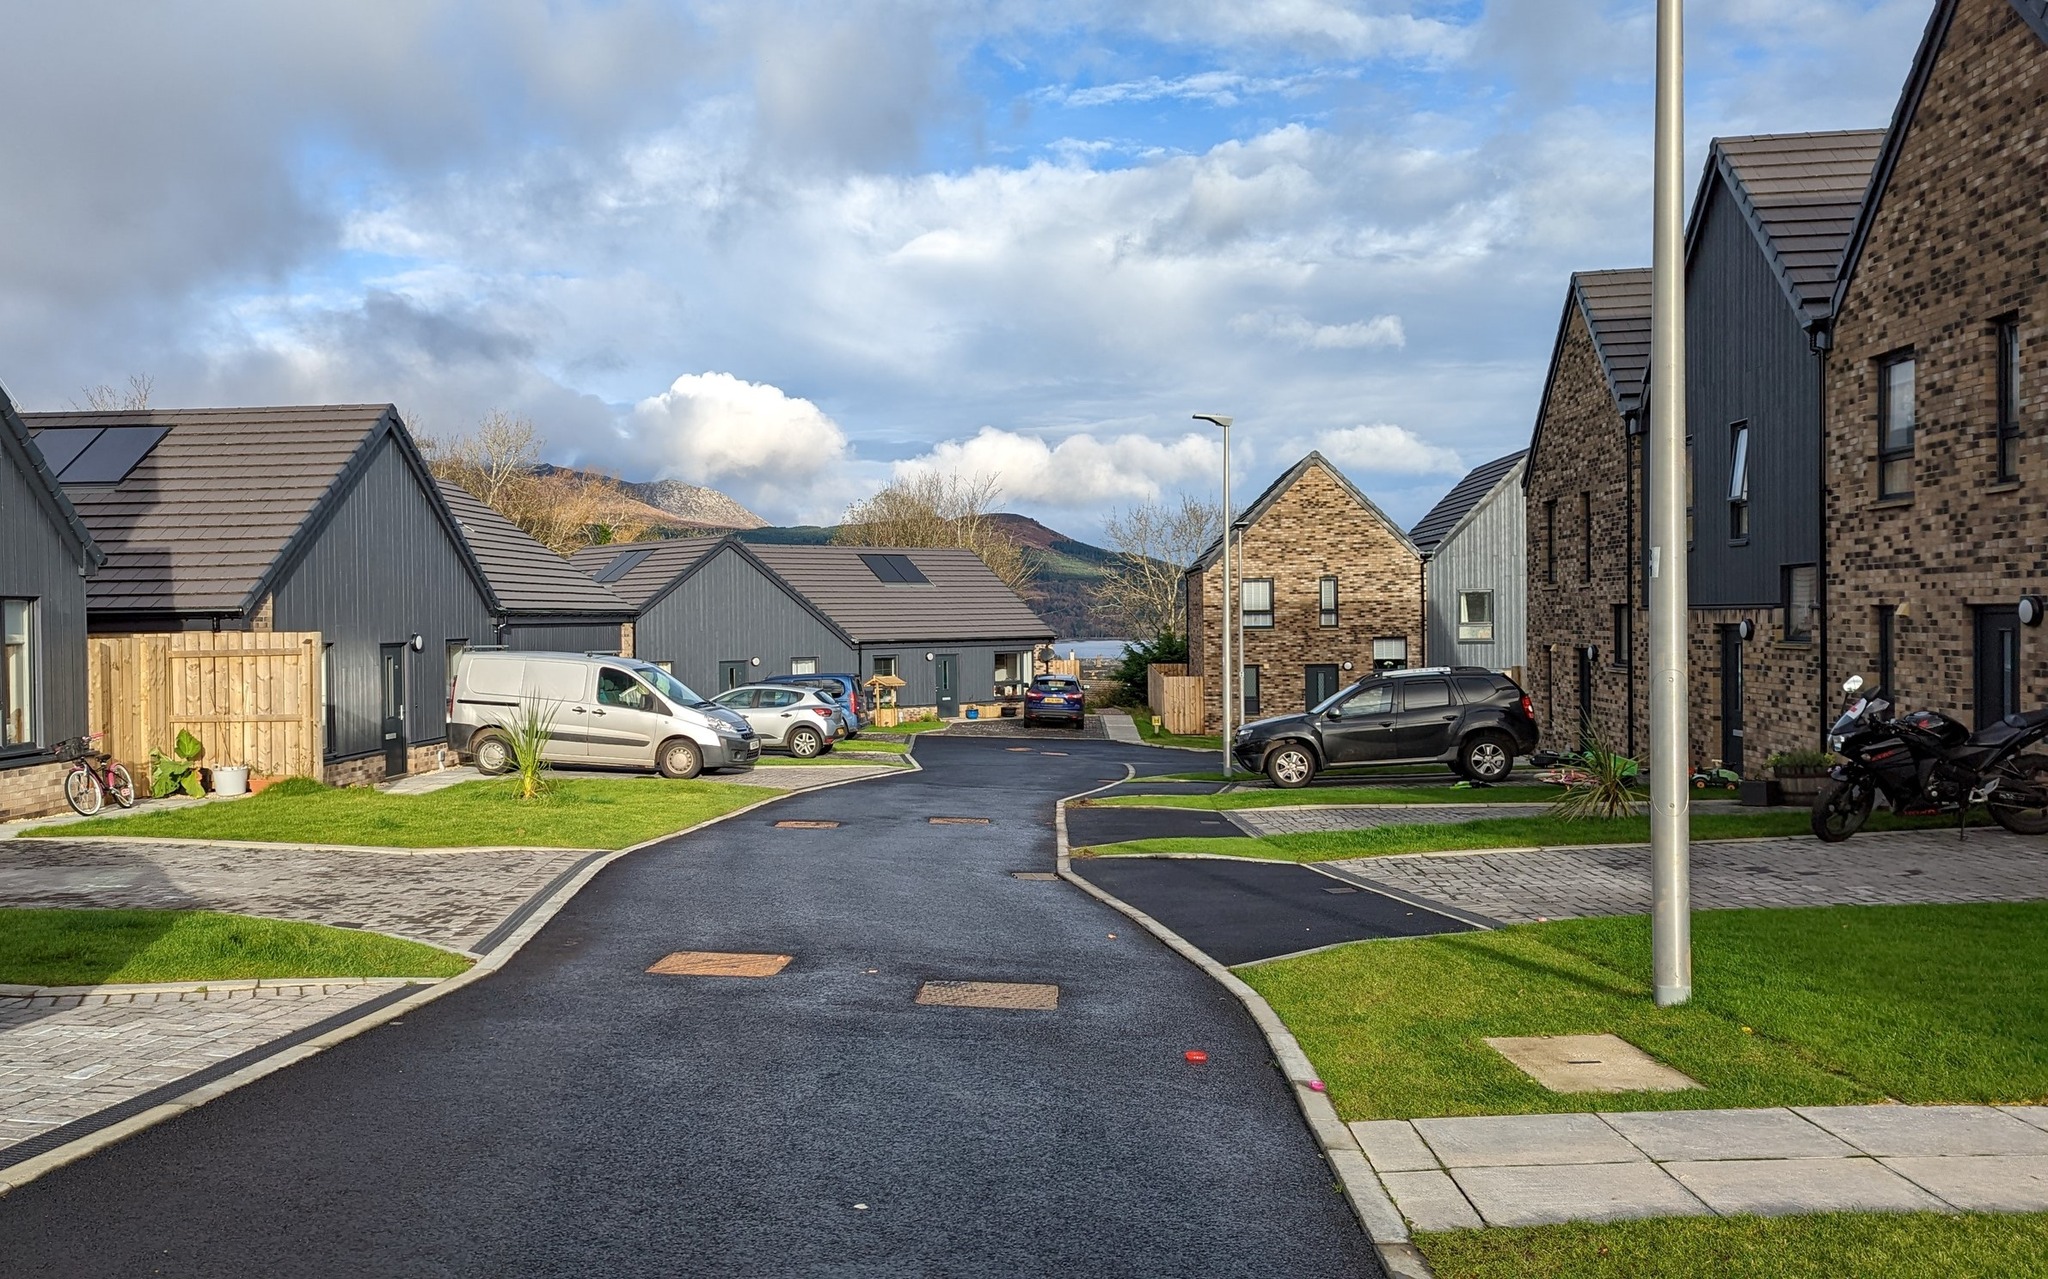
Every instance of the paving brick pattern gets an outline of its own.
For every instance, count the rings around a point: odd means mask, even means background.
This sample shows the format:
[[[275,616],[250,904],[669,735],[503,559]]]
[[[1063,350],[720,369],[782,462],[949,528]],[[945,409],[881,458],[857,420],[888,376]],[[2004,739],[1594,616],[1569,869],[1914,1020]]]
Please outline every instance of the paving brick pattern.
[[[257,846],[148,844],[37,839],[0,842],[0,907],[205,909],[317,923],[347,924],[460,949],[473,947],[504,917],[586,853],[577,850],[387,853],[348,849],[293,849]]]
[[[2048,1120],[2038,1108],[1859,1106],[1783,1109],[1507,1116],[1361,1122],[1350,1125],[1378,1176],[1415,1230],[1435,1230],[1681,1215],[1755,1213],[1770,1215],[1832,1211],[2048,1211]]]
[[[1548,804],[1401,804],[1230,810],[1228,814],[1239,825],[1255,835],[1305,834],[1374,829],[1382,826],[1461,822],[1486,819],[1540,816],[1548,810]]]
[[[12,1145],[134,1097],[380,996],[393,982],[331,983],[296,986],[47,998],[0,998],[0,1157]]]
[[[2048,899],[2048,841],[1973,829],[1965,842],[1945,831],[1868,834],[1832,846],[1805,837],[1696,843],[1692,847],[1692,898],[1695,909],[1871,904],[1960,903]],[[1651,870],[1647,845],[1611,845],[1522,852],[1410,855],[1342,860],[1331,864],[1369,881],[1504,922],[1647,913],[1651,904]]]

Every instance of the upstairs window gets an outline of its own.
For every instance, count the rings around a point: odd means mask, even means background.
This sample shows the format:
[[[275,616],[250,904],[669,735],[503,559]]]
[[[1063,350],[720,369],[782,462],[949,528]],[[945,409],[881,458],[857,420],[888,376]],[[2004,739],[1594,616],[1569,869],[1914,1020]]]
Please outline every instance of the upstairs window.
[[[1552,499],[1544,502],[1544,544],[1545,582],[1554,584],[1556,580],[1556,501]]]
[[[1813,564],[1784,567],[1783,595],[1785,612],[1785,639],[1789,642],[1803,643],[1812,641],[1818,606],[1816,583],[1816,568]]]
[[[1729,536],[1732,541],[1745,541],[1749,535],[1749,425],[1745,422],[1736,424],[1731,428],[1729,503]]]
[[[1462,642],[1492,642],[1494,638],[1493,595],[1492,591],[1465,591],[1459,593],[1459,606],[1457,639]]]
[[[1915,361],[1909,355],[1880,364],[1879,395],[1879,498],[1911,496],[1915,425]]]
[[[2020,409],[2021,353],[2018,320],[2005,320],[1997,326],[1997,414],[1995,478],[2001,482],[2018,480],[2018,447],[2021,430]]]
[[[1323,576],[1319,582],[1319,625],[1324,628],[1333,628],[1339,626],[1338,587],[1338,579],[1333,576]]]
[[[1274,626],[1273,583],[1271,579],[1246,579],[1240,582],[1240,606],[1241,624],[1246,629],[1269,629]]]

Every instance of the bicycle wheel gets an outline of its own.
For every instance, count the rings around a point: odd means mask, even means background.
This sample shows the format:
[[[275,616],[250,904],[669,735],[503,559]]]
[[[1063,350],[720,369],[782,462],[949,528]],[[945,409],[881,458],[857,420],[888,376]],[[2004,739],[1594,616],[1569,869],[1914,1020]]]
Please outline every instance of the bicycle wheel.
[[[107,772],[108,788],[112,796],[123,809],[133,808],[137,801],[137,793],[131,776],[123,764],[112,763]]]
[[[66,776],[65,793],[70,806],[83,817],[97,814],[104,805],[104,795],[99,779],[81,764]]]

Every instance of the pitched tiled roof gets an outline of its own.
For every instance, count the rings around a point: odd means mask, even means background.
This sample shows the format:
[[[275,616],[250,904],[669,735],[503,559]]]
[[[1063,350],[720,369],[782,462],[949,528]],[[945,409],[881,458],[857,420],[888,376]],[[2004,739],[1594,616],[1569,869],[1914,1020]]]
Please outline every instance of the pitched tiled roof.
[[[89,570],[97,569],[105,558],[73,504],[57,482],[40,451],[32,440],[30,431],[4,390],[0,390],[0,454],[10,458],[54,522],[70,536],[79,553],[81,564]]]
[[[1807,319],[1829,314],[1838,273],[1883,143],[1883,130],[1852,131],[1724,138],[1714,141],[1695,207],[1692,230],[1697,235],[1716,178],[1725,183],[1757,237],[1790,303]]]
[[[1573,291],[1589,325],[1600,362],[1619,411],[1626,414],[1639,407],[1649,364],[1651,341],[1651,271],[1647,269],[1625,269],[1574,273]]]
[[[744,549],[858,643],[1054,638],[1054,631],[972,551],[961,549],[889,548],[831,545],[785,545],[754,543]],[[874,554],[905,555],[928,580],[928,585],[885,583],[859,557]]]
[[[585,548],[574,553],[568,562],[592,578],[607,577],[603,585],[637,611],[643,609],[728,539],[721,537],[697,537],[622,543]],[[612,577],[607,570],[627,556],[630,567],[621,575]]]
[[[562,557],[543,546],[494,509],[453,482],[438,481],[439,488],[479,564],[501,611],[520,614],[604,614],[622,616],[632,613],[632,606]]]
[[[1388,529],[1399,542],[1416,551],[1407,532],[1396,524],[1319,451],[1311,451],[1276,479],[1249,505],[1232,514],[1233,523],[1254,524],[1313,466],[1321,466],[1361,506]],[[1202,572],[1221,555],[1221,538],[1208,545],[1187,571],[1192,574]]]
[[[1525,449],[1478,466],[1470,472],[1411,529],[1409,536],[1425,557],[1430,556],[1467,515],[1496,488],[1513,477],[1517,464],[1528,454]]]
[[[251,605],[302,528],[339,487],[338,481],[389,432],[403,432],[390,404],[305,407],[38,413],[23,415],[32,432],[81,427],[148,426],[167,428],[162,440],[117,484],[68,486],[65,491],[108,558],[88,587],[88,605],[94,611],[163,611],[233,614]]]

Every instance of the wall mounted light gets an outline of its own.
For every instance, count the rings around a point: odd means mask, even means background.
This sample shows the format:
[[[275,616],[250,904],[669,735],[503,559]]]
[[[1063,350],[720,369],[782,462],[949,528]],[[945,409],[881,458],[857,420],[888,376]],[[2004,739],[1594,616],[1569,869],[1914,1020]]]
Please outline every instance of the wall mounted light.
[[[1747,642],[1753,638],[1756,630],[1754,619],[1744,618],[1737,625],[1737,632],[1742,642]]]
[[[2016,608],[2018,619],[2023,626],[2039,627],[2048,613],[2048,607],[2040,596],[2027,595],[2021,597]]]
[[[930,662],[934,660],[934,655],[931,651],[924,654],[924,660]]]
[[[411,635],[408,642],[411,649],[415,652],[423,651],[424,647],[424,640],[422,635],[416,633]]]
[[[1342,670],[1346,671],[1350,671],[1354,669],[1353,663],[1349,661],[1345,661],[1341,665]]]
[[[750,665],[757,667],[762,664],[762,659],[757,656],[750,658]]]

